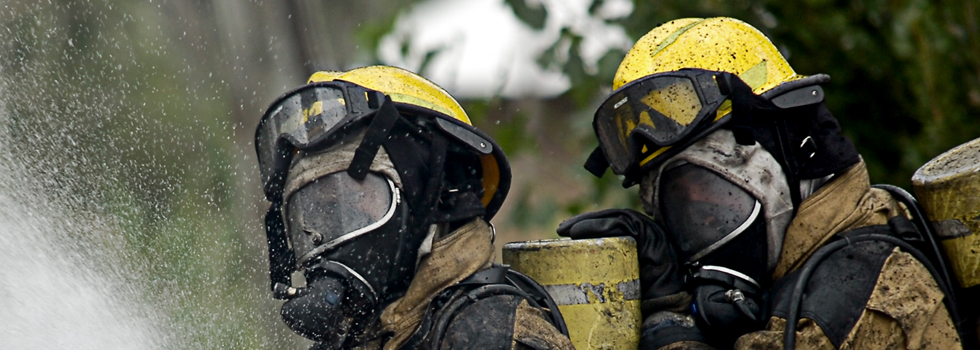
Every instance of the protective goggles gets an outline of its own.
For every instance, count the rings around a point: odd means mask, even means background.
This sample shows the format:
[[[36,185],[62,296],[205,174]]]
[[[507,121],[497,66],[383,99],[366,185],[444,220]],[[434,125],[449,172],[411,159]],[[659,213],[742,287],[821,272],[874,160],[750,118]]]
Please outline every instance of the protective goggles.
[[[344,81],[332,81],[306,85],[285,94],[272,103],[261,120],[256,132],[255,144],[263,183],[268,186],[270,179],[287,169],[291,158],[291,152],[294,148],[305,149],[321,142],[340,128],[353,122],[375,114],[380,110],[385,98],[384,94]]]
[[[382,226],[392,219],[400,202],[399,192],[392,181],[386,177],[375,173],[368,173],[364,180],[357,180],[346,172],[342,171],[327,175],[305,185],[290,196],[284,210],[290,235],[294,245],[309,243],[310,247],[299,247],[297,263],[300,267],[315,257]]]
[[[408,104],[399,104],[397,108],[390,97],[381,92],[369,89],[350,82],[336,80],[309,84],[288,92],[274,101],[260,121],[255,138],[255,145],[265,193],[270,200],[275,198],[288,167],[294,150],[315,147],[325,141],[344,134],[338,131],[367,120],[373,120],[371,128],[376,130],[367,133],[358,151],[372,158],[392,127],[402,114],[432,116],[438,129],[482,155],[492,154],[494,144],[487,138],[472,131],[469,125],[436,111]],[[353,159],[352,166],[358,168],[357,172],[363,174],[372,159]]]
[[[697,136],[722,116],[718,116],[716,112],[731,93],[726,79],[740,79],[732,73],[695,69],[683,69],[676,71],[654,74],[631,82],[614,91],[599,107],[594,117],[593,126],[609,165],[616,174],[625,174],[637,165],[641,167],[672,146]]]
[[[659,189],[660,210],[664,224],[686,263],[698,261],[726,244],[747,230],[757,219],[761,211],[761,204],[751,195],[741,188],[708,169],[688,163],[665,170],[661,175]]]

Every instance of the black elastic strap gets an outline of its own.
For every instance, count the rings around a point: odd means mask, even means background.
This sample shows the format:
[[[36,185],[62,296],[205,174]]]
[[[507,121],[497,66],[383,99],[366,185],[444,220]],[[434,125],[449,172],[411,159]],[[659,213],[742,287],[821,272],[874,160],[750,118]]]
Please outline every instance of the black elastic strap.
[[[601,178],[609,167],[609,163],[602,150],[601,147],[596,147],[590,154],[584,165],[585,169],[595,176]]]
[[[296,260],[294,254],[289,248],[285,234],[285,230],[281,213],[281,205],[278,201],[272,203],[265,217],[265,223],[267,239],[267,244],[269,252],[269,261],[270,287],[277,299],[281,299],[281,293],[276,293],[278,284],[287,287],[291,285],[291,273]]]
[[[725,74],[717,80],[721,91],[729,96],[732,104],[732,117],[729,127],[732,131],[736,141],[740,145],[751,145],[755,144],[755,139],[753,135],[753,122],[752,118],[753,110],[758,107],[765,108],[765,106],[760,106],[762,100],[753,93],[751,87],[733,75]]]
[[[346,172],[352,177],[358,180],[364,179],[381,145],[387,138],[395,123],[400,115],[389,96],[385,96],[384,101],[372,121],[355,153]]]

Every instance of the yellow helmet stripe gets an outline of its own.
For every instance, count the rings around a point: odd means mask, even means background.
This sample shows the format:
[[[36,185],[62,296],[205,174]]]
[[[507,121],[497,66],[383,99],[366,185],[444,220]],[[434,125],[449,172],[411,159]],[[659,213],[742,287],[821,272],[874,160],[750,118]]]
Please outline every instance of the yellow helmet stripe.
[[[670,34],[667,38],[657,46],[655,50],[651,55],[651,57],[656,56],[658,53],[672,44],[684,33],[691,28],[705,21],[704,19],[695,22],[687,25]]]
[[[766,83],[768,78],[767,75],[768,72],[767,67],[767,60],[763,59],[761,62],[755,65],[741,74],[739,74],[739,78],[743,80],[754,91]]]

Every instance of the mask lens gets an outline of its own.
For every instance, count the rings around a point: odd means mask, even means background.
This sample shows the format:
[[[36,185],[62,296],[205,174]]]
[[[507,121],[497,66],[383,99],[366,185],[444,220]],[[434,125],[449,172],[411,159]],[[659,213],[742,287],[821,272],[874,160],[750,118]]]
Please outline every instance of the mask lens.
[[[348,104],[342,87],[335,85],[308,85],[285,95],[272,104],[263,118],[256,134],[256,146],[264,184],[272,177],[275,170],[289,165],[284,163],[286,159],[281,148],[283,141],[297,148],[303,149],[323,139],[337,126],[348,119]]]
[[[361,181],[354,179],[345,172],[338,172],[317,179],[301,188],[290,197],[286,209],[289,230],[297,256],[302,256],[319,245],[334,246],[380,226],[390,219],[394,212],[395,204],[394,184],[385,177],[371,172]]]
[[[661,209],[666,227],[687,262],[695,261],[715,250],[742,232],[757,216],[761,208],[755,199],[739,187],[707,169],[691,164],[685,164],[665,171],[661,176],[659,194]]]
[[[693,127],[702,119],[703,102],[691,77],[663,75],[649,77],[627,86],[614,93],[598,108],[595,120],[595,128],[606,155],[615,171],[621,173],[630,165],[629,139],[635,130],[655,144],[662,147],[672,145],[688,134]]]

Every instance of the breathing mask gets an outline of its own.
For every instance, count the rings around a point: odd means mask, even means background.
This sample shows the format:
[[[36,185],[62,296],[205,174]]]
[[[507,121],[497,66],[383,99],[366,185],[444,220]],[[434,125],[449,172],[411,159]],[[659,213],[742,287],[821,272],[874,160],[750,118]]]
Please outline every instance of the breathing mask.
[[[384,307],[403,295],[414,277],[423,242],[439,224],[481,216],[489,220],[499,208],[510,185],[509,167],[499,147],[487,136],[470,125],[468,117],[445,91],[411,72],[392,67],[374,66],[328,74],[333,81],[315,81],[285,94],[272,103],[256,128],[255,144],[266,198],[272,203],[266,216],[272,296],[285,300],[281,312],[284,322],[295,332],[330,348],[346,348],[366,339]],[[306,285],[292,285],[293,272],[302,272]]]
[[[792,208],[786,179],[774,158],[758,144],[742,145],[736,142],[732,130],[720,129],[706,136],[644,176],[640,184],[644,207],[662,223],[675,246],[682,263],[687,267],[687,287],[695,297],[692,312],[704,332],[722,343],[731,341],[762,322],[762,290],[768,281],[768,274],[778,258],[784,233],[791,219]]]
[[[328,343],[337,343],[363,330],[371,315],[378,311],[380,301],[394,297],[390,291],[406,288],[414,271],[415,253],[411,248],[419,246],[407,226],[408,206],[400,200],[400,193],[393,181],[382,174],[373,172],[367,174],[364,180],[358,181],[345,172],[341,171],[317,178],[287,196],[283,210],[286,229],[298,266],[302,267],[307,284],[282,306],[282,318],[293,331],[312,339]]]
[[[762,291],[761,283],[766,275],[766,252],[765,221],[761,212],[761,204],[744,190],[708,169],[690,164],[682,164],[662,172],[660,194],[662,219],[682,261],[688,269],[687,283],[694,288],[694,302],[693,311],[707,333],[718,328],[732,334],[742,334],[761,320],[760,302]]]

